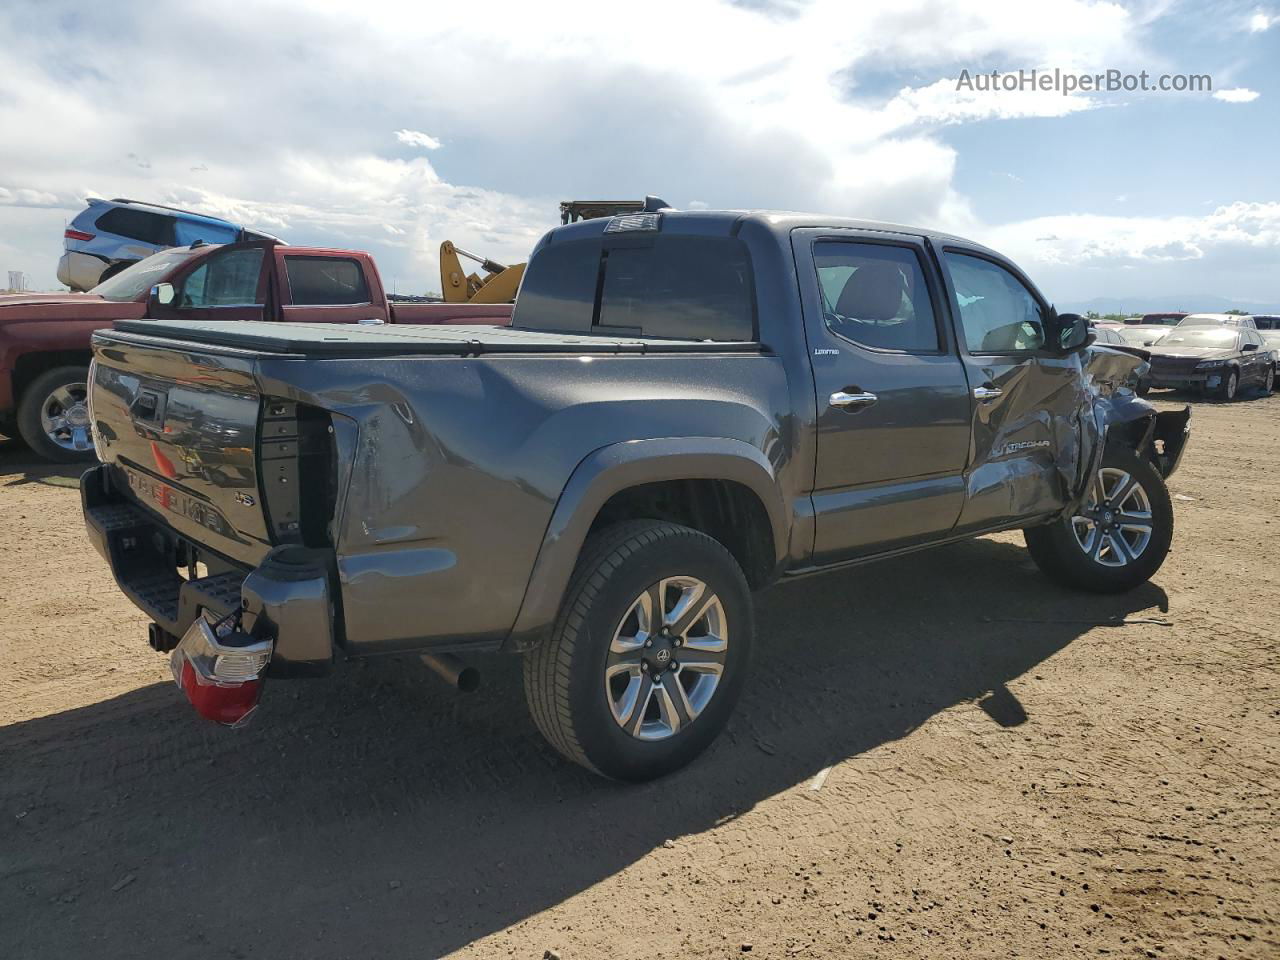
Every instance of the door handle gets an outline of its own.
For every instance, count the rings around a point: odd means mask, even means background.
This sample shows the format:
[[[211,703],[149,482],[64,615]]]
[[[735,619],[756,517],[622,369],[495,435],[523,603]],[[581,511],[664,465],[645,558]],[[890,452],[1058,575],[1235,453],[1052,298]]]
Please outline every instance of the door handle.
[[[851,393],[838,390],[830,395],[828,403],[832,406],[845,408],[854,407],[864,407],[869,406],[877,402],[878,398],[874,393],[862,392]]]
[[[995,399],[1001,396],[1003,392],[1000,388],[984,386],[980,386],[973,389],[973,394],[974,398],[981,402],[987,402]]]

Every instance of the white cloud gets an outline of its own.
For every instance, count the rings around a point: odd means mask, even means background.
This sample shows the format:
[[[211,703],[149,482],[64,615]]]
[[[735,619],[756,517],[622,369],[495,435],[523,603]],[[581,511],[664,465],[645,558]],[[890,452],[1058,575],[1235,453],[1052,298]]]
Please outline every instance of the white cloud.
[[[491,0],[484,22],[455,4],[422,16],[418,3],[368,0],[359,7],[281,0],[246,18],[233,0],[174,6],[161,21],[142,0],[86,7],[67,0],[46,0],[38,32],[11,10],[0,11],[0,30],[32,41],[1,46],[0,251],[13,266],[52,283],[63,219],[74,214],[85,195],[134,195],[230,216],[295,241],[369,247],[401,291],[434,289],[437,245],[444,238],[508,262],[523,259],[541,231],[558,223],[557,200],[606,196],[696,197],[702,205],[807,208],[938,226],[964,233],[985,229],[969,200],[955,189],[956,151],[937,134],[939,126],[1018,117],[1055,117],[1099,106],[1092,99],[1047,93],[957,94],[952,76],[997,62],[1003,71],[1047,65],[1084,73],[1119,64],[1156,64],[1142,43],[1145,24],[1163,14],[1162,0],[1126,5],[1105,0],[1042,0],[1031,12],[1022,0],[962,4],[928,0],[747,1],[740,7],[678,0],[583,6],[581,14],[550,17],[543,6],[510,0]],[[665,26],[661,43],[631,45],[617,40],[639,11]],[[863,98],[857,78],[878,72],[919,79],[876,100]],[[180,100],[170,85],[133,83],[139,61],[154,75],[182,77]],[[200,36],[207,55],[193,59],[172,37]],[[263,109],[263,62],[272,64],[267,80],[274,109]]]
[[[889,123],[903,127],[920,123],[936,123],[949,124],[988,119],[1008,119],[1026,117],[1058,117],[1097,106],[1097,102],[1087,97],[1076,95],[1065,96],[1057,92],[1037,90],[988,92],[958,88],[956,78],[945,78],[923,87],[902,89],[885,107],[884,116]]]
[[[1134,293],[1217,291],[1244,297],[1275,300],[1276,292],[1267,280],[1280,256],[1280,202],[1254,203],[1239,202],[1219,207],[1205,216],[1131,217],[1079,214],[1042,217],[977,231],[983,241],[1013,257],[1052,293],[1071,300],[1104,289],[1115,291],[1126,282],[1121,276],[1138,268],[1145,288],[1128,291]]]
[[[1280,23],[1280,15],[1270,15],[1260,10],[1252,15],[1248,21],[1248,30],[1255,33],[1267,31],[1271,26]]]
[[[1247,103],[1257,99],[1260,95],[1258,92],[1247,88],[1233,88],[1215,91],[1212,95],[1214,99],[1230,103]]]
[[[405,129],[401,129],[395,132],[396,139],[404,144],[421,147],[428,150],[435,150],[441,147],[441,141],[423,132]]]

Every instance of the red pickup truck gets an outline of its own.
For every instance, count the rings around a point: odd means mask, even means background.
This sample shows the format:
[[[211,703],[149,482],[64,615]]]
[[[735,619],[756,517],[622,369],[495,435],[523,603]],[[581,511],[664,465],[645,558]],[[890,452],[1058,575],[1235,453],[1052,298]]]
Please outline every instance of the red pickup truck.
[[[0,432],[12,434],[14,426],[35,453],[49,460],[66,462],[93,457],[86,397],[91,332],[123,319],[256,320],[428,324],[509,324],[511,304],[402,303],[388,300],[372,256],[362,251],[288,246],[266,240],[220,245],[197,244],[163,250],[102,282],[88,293],[0,295]]]

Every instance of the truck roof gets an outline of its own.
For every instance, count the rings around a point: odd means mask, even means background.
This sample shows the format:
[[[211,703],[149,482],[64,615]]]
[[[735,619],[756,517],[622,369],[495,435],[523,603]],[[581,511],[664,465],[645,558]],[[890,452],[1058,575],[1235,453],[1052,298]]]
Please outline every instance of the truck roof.
[[[614,221],[625,221],[646,216],[660,216],[663,224],[674,221],[682,223],[682,232],[714,236],[730,236],[745,222],[755,222],[776,233],[781,241],[795,229],[822,228],[855,230],[903,234],[927,238],[935,241],[960,243],[985,250],[991,249],[968,239],[936,230],[884,221],[810,213],[761,209],[691,210],[664,209],[655,214],[637,214],[586,220],[554,228],[550,233],[567,238],[594,236],[605,232]]]

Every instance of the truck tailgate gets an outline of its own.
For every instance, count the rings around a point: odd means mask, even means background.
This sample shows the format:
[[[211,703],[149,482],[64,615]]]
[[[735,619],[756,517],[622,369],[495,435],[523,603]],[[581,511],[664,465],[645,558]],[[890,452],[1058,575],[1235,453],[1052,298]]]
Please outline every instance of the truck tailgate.
[[[113,468],[115,482],[127,486],[138,503],[160,514],[176,532],[244,564],[257,562],[268,549],[270,540],[260,487],[258,447],[259,432],[270,433],[283,453],[297,453],[292,404],[267,404],[280,409],[265,409],[255,384],[252,358],[226,349],[116,341],[101,336],[94,338],[94,365],[88,392],[101,458]]]

